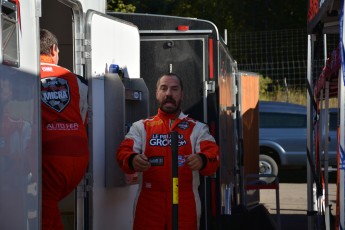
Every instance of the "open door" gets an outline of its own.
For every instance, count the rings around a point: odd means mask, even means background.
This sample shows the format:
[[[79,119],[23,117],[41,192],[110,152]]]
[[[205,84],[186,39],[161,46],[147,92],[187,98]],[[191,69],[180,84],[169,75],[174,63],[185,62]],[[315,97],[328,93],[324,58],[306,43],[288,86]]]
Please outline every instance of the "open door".
[[[137,188],[136,184],[131,185],[131,178],[129,178],[120,171],[115,160],[115,153],[126,132],[128,126],[130,126],[129,114],[142,114],[142,117],[147,117],[148,111],[148,91],[140,76],[140,46],[139,33],[137,27],[124,21],[91,10],[86,13],[85,54],[86,74],[89,84],[89,104],[90,108],[89,125],[89,135],[91,155],[86,192],[85,215],[90,229],[131,229],[133,220],[132,208]],[[112,64],[118,65],[122,74],[112,72]],[[137,98],[128,98],[127,92],[131,92],[135,95],[141,95]],[[138,116],[132,119],[139,119]]]
[[[39,229],[40,223],[41,208],[40,204],[41,186],[41,171],[40,120],[39,81],[39,43],[37,37],[38,12],[33,13],[30,9],[34,9],[38,1],[0,1],[0,42],[1,46],[0,55],[0,229],[26,229],[28,230]]]

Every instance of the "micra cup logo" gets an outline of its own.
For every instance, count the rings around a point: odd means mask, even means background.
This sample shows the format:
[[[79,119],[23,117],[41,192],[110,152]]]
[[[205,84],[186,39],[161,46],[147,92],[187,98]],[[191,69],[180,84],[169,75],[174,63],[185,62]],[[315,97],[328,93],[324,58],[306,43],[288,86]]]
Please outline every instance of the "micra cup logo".
[[[41,79],[41,99],[46,105],[55,110],[59,112],[63,111],[69,103],[70,101],[70,91],[69,86],[67,80],[66,80],[62,78],[53,77],[49,77],[51,78],[47,78]]]
[[[189,123],[187,122],[182,122],[178,124],[178,127],[183,130],[184,130],[188,129],[189,125]]]
[[[185,165],[185,161],[186,161],[185,157],[181,155],[178,155],[178,167],[181,167]]]

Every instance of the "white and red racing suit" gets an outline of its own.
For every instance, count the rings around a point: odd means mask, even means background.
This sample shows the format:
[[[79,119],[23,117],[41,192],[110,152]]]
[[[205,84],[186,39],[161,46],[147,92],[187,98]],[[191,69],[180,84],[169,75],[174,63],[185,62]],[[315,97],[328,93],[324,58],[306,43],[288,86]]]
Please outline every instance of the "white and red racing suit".
[[[41,55],[41,64],[40,68],[41,76],[41,93],[42,131],[42,230],[49,229],[62,230],[63,226],[60,213],[58,207],[58,202],[74,190],[84,175],[89,161],[89,150],[87,134],[85,125],[87,106],[87,86],[85,81],[80,77],[72,73],[68,70],[55,64],[50,56]]]
[[[159,109],[157,115],[153,117],[135,122],[131,127],[124,140],[121,144],[116,155],[117,161],[123,171],[130,174],[135,172],[132,165],[132,159],[137,154],[145,154],[151,163],[151,167],[147,170],[139,174],[139,188],[137,198],[134,205],[134,230],[159,230],[172,228],[172,157],[170,144],[171,140],[170,132],[174,131],[178,131],[178,189],[179,197],[178,212],[179,230],[195,230],[199,228],[199,223],[201,212],[201,205],[198,192],[199,180],[199,172],[203,175],[210,175],[216,172],[219,165],[219,151],[214,139],[210,134],[207,125],[190,118],[181,112],[178,118],[173,115],[167,114]],[[185,163],[185,156],[191,154],[199,154],[203,160],[203,167],[198,171],[192,171]]]

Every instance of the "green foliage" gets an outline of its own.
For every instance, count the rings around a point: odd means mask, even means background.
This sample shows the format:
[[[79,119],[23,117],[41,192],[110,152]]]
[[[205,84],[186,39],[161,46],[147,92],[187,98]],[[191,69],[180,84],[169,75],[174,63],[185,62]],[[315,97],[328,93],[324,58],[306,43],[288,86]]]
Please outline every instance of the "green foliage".
[[[223,31],[225,29],[230,29],[235,27],[233,20],[234,14],[231,13],[231,1],[225,0],[218,1],[212,0],[171,0],[126,0],[126,4],[127,3],[133,4],[136,8],[136,13],[143,13],[156,14],[176,16],[189,17],[197,18],[211,21],[216,24],[219,29],[219,31]]]
[[[260,76],[259,81],[260,88],[259,93],[259,100],[266,101],[273,101],[288,102],[296,104],[307,105],[307,92],[305,88],[305,90],[297,89],[287,89],[274,82],[271,78],[267,77]],[[338,99],[336,98],[331,98],[329,102],[329,106],[330,108],[334,108],[338,107]]]
[[[134,5],[130,4],[126,4],[122,1],[124,0],[108,0],[107,3],[107,10],[110,11],[120,12],[127,13],[131,13],[135,12],[136,8]]]
[[[121,0],[111,0],[112,5],[112,9],[119,8],[115,3],[121,2],[125,5],[134,6],[137,13],[144,13],[191,17],[208,20],[216,24],[219,30],[222,31],[225,29],[232,33],[237,32],[242,32],[285,29],[296,28],[305,28],[307,20],[307,1],[295,0],[244,0],[171,0]]]
[[[305,104],[306,102],[306,92],[304,91],[293,89],[287,89],[284,87],[280,86],[278,82],[274,82],[271,78],[267,77],[260,76],[259,81],[260,86],[259,97],[260,100],[269,101],[277,101],[290,102],[300,104]]]
[[[155,14],[189,17],[197,18],[212,21],[217,27],[221,34],[227,28],[228,33],[262,31],[288,29],[305,28],[307,20],[307,1],[295,0],[235,0],[161,0],[108,0],[108,10],[120,12],[131,12]],[[288,101],[302,104],[306,104],[306,92],[299,89],[287,89],[277,82],[274,82],[271,78],[260,76],[260,100],[269,100]],[[281,47],[289,46],[289,43],[283,43]]]

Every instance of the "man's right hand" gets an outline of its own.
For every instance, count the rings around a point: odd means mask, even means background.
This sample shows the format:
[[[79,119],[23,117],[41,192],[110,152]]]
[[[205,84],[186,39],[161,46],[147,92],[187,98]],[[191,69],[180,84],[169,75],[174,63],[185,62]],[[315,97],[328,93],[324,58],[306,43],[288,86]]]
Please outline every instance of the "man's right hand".
[[[150,162],[149,162],[147,157],[143,154],[137,154],[133,159],[132,166],[133,164],[133,169],[137,172],[142,172],[148,170],[151,166]]]

